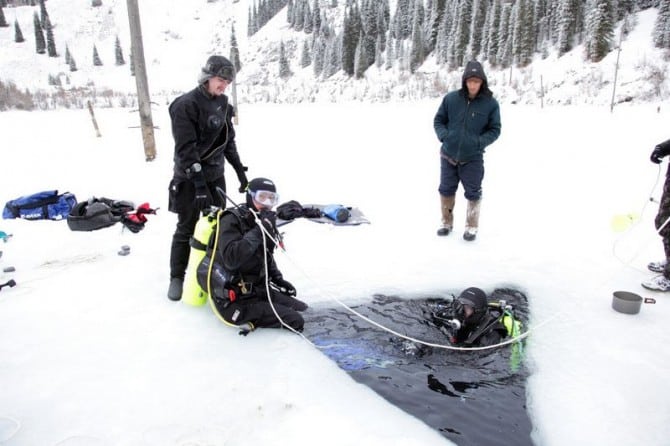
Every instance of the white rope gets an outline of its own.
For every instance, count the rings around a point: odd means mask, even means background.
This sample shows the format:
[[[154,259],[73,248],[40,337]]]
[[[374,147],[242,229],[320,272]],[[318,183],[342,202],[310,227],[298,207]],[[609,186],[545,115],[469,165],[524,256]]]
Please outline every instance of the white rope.
[[[661,163],[658,166],[658,172],[654,183],[649,193],[649,199],[647,199],[641,209],[639,219],[635,222],[626,230],[622,236],[615,240],[612,246],[612,255],[625,266],[642,273],[647,273],[647,271],[639,268],[634,267],[631,263],[639,256],[641,252],[649,246],[652,241],[652,236],[647,237],[646,241],[640,245],[639,249],[635,251],[628,261],[623,259],[617,254],[617,249],[619,242],[626,238],[637,225],[641,222],[643,217],[650,202],[654,201],[653,194],[657,187],[658,186],[661,174]],[[653,237],[660,234],[660,233],[670,221],[670,215],[657,230]]]
[[[515,343],[529,336],[532,332],[556,318],[558,314],[544,321],[529,328],[524,332],[509,339],[493,345],[477,347],[457,347],[450,345],[434,343],[416,338],[400,333],[377,322],[360,313],[349,306],[336,297],[323,292],[320,286],[291,258],[283,247],[279,242],[265,227],[256,213],[252,212],[255,218],[255,222],[261,230],[263,237],[264,262],[265,280],[265,287],[270,306],[275,316],[282,326],[301,337],[311,345],[320,349],[325,349],[335,347],[335,345],[320,346],[315,344],[300,332],[296,330],[285,322],[278,313],[272,301],[271,294],[267,255],[267,243],[265,235],[275,244],[292,264],[309,280],[319,289],[322,294],[328,297],[356,316],[372,325],[377,327],[400,338],[419,344],[436,348],[455,351],[477,351],[488,350]]]
[[[314,346],[317,346],[300,332],[284,322],[280,315],[278,313],[272,301],[271,295],[268,265],[268,261],[267,242],[265,236],[266,235],[271,239],[275,246],[280,248],[284,253],[285,251],[281,244],[274,238],[264,226],[257,214],[252,212],[255,218],[255,222],[261,230],[263,243],[265,280],[265,287],[269,304],[275,316],[282,325],[283,326],[292,332],[302,337],[305,341]]]
[[[331,299],[350,312],[366,322],[398,337],[419,344],[436,348],[458,351],[474,351],[487,350],[511,344],[519,341],[525,338],[538,328],[546,324],[558,316],[558,314],[540,323],[535,325],[519,335],[494,345],[478,347],[457,347],[450,345],[435,343],[415,338],[398,332],[375,321],[357,311],[346,304],[336,297],[324,292],[318,284],[290,257],[286,251],[282,249],[282,251],[286,257],[303,275],[314,284],[321,294]],[[320,348],[326,348],[324,347],[316,346]],[[312,341],[308,341],[313,345]]]

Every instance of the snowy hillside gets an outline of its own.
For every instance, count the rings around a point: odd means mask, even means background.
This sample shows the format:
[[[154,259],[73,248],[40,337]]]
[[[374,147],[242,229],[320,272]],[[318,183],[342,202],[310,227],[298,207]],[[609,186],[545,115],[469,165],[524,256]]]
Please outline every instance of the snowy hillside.
[[[247,24],[251,0],[192,1],[168,0],[142,0],[140,10],[149,82],[153,101],[166,103],[178,92],[191,88],[206,57],[215,53],[230,55],[231,28],[234,24],[242,65],[237,89],[240,102],[284,102],[362,100],[369,101],[408,100],[437,97],[460,84],[461,69],[449,72],[431,55],[414,74],[394,68],[371,66],[359,81],[341,71],[325,80],[316,80],[311,66],[300,68],[300,50],[310,35],[290,29],[285,7],[253,36],[247,38]],[[40,7],[23,6],[3,8],[8,27],[0,28],[0,58],[2,65],[0,81],[12,81],[21,89],[58,91],[61,105],[70,97],[93,97],[99,106],[134,106],[135,80],[130,74],[130,39],[126,2],[121,0],[105,0],[101,7],[92,7],[89,0],[50,0],[46,3],[53,30],[58,57],[36,54],[33,15]],[[657,9],[646,9],[631,20],[634,30],[624,38],[620,55],[614,49],[598,64],[585,62],[583,46],[579,46],[559,58],[554,51],[545,60],[536,55],[534,62],[524,69],[489,70],[490,85],[500,101],[510,103],[540,103],[543,86],[545,104],[588,103],[608,105],[612,98],[616,59],[620,57],[615,102],[636,101],[659,102],[670,95],[670,85],[665,75],[669,67],[660,50],[653,47],[651,35],[657,13]],[[284,43],[293,75],[286,80],[280,79],[278,62],[280,41]],[[329,6],[328,14],[336,25],[341,22],[345,1],[336,6]],[[126,65],[115,66],[115,44],[118,35]],[[63,57],[67,46],[79,70],[71,72]],[[26,42],[15,43],[15,21],[20,27]],[[93,66],[94,44],[103,66]],[[49,84],[50,77],[60,79],[62,86],[57,88]],[[47,100],[43,106],[53,106]]]

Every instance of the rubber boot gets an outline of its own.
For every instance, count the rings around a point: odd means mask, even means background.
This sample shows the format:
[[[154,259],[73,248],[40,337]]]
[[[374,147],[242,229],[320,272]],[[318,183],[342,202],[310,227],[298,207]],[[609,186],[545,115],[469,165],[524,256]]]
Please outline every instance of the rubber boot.
[[[466,215],[466,227],[464,232],[463,237],[466,241],[471,241],[475,240],[477,234],[478,228],[478,223],[480,212],[480,206],[481,200],[473,201],[468,200],[468,203]]]
[[[170,300],[174,301],[178,301],[182,298],[183,286],[184,279],[177,277],[171,278],[167,296]]]
[[[440,195],[441,202],[442,225],[437,231],[437,236],[446,236],[452,231],[453,225],[453,211],[455,200],[455,196],[448,196],[448,197]]]

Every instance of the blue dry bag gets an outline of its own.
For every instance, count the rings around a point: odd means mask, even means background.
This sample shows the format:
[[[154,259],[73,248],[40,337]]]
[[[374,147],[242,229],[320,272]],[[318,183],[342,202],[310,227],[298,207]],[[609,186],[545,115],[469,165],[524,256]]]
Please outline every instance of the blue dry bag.
[[[346,222],[350,218],[350,213],[349,209],[341,205],[331,204],[333,205],[328,205],[324,207],[323,211],[322,211],[324,215],[333,220],[340,223]]]
[[[57,190],[49,190],[17,198],[6,203],[3,212],[3,219],[10,219],[20,218],[28,220],[39,220],[43,219],[60,220],[67,218],[70,211],[77,203],[76,197],[72,193],[66,192],[59,195]]]

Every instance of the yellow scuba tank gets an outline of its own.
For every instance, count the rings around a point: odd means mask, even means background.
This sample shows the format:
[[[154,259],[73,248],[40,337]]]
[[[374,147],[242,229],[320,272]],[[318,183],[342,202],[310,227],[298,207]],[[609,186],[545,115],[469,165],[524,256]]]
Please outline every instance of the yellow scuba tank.
[[[217,223],[217,213],[213,212],[201,217],[196,224],[193,236],[190,242],[190,250],[189,259],[186,271],[182,296],[181,300],[187,304],[194,306],[201,306],[206,303],[208,296],[206,290],[202,289],[197,280],[197,267],[205,256],[210,237]]]

